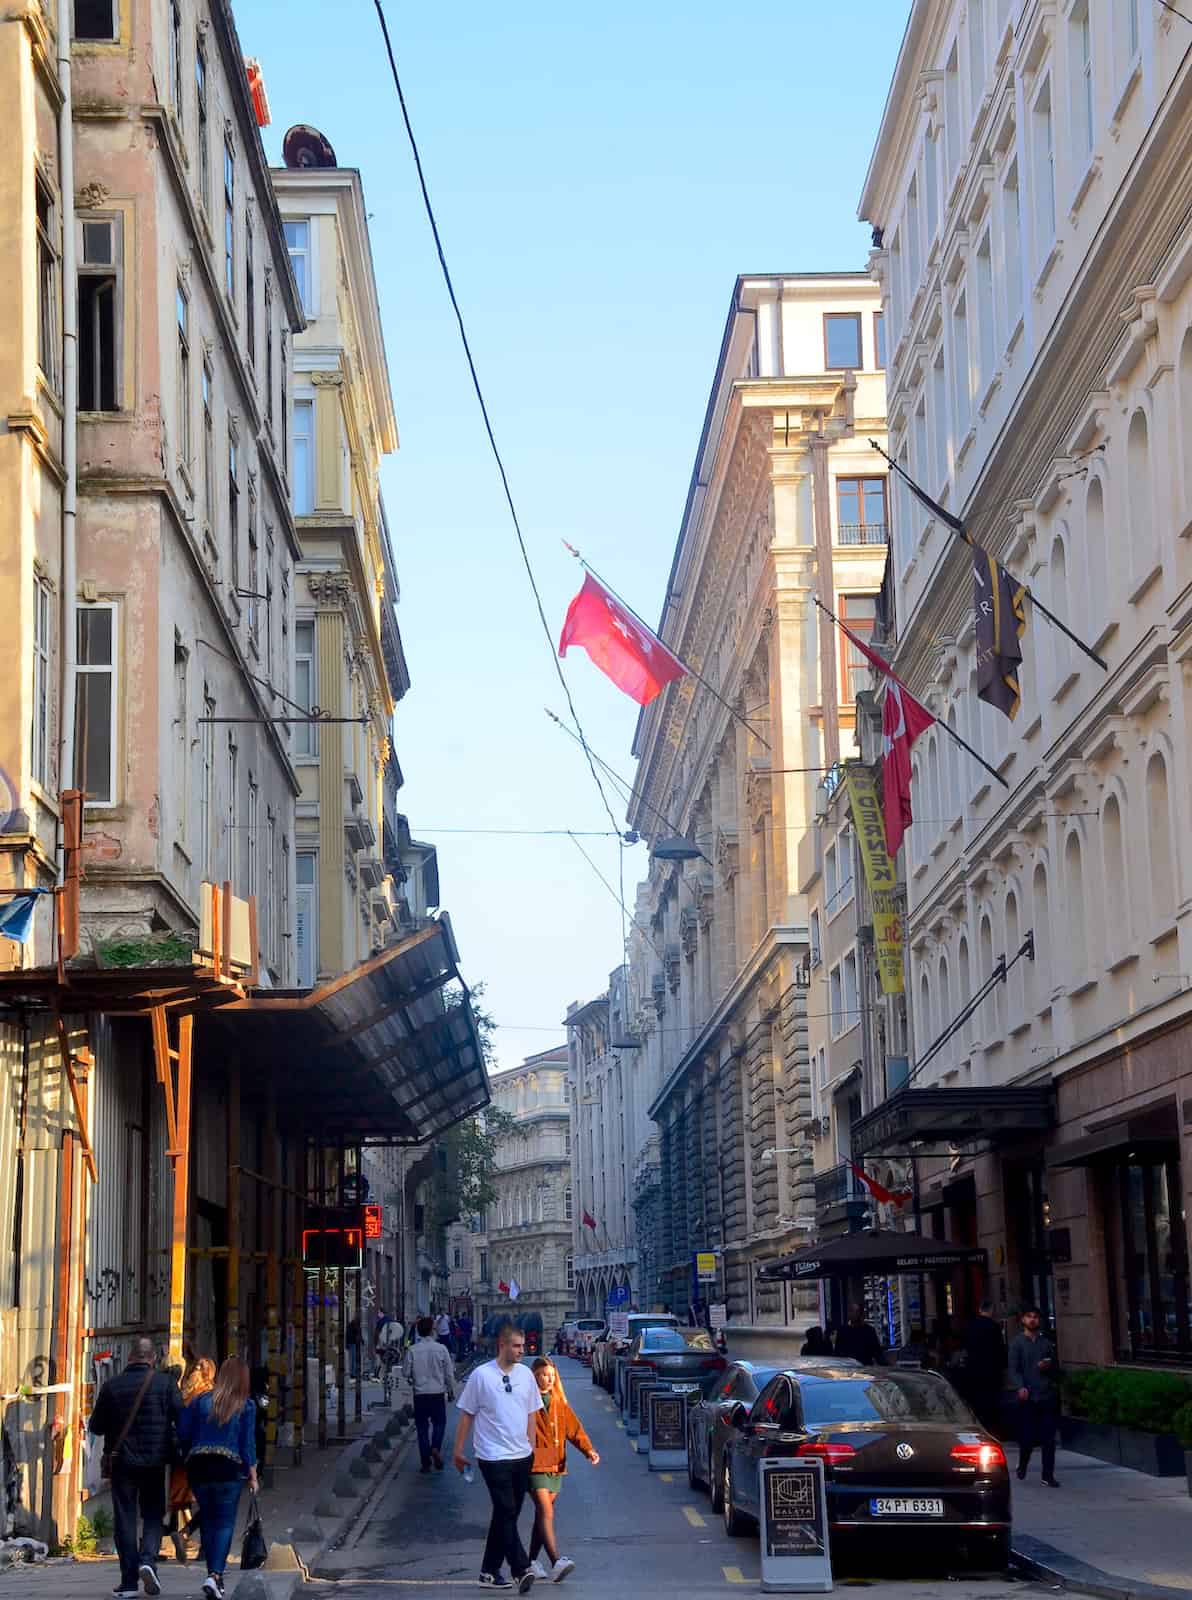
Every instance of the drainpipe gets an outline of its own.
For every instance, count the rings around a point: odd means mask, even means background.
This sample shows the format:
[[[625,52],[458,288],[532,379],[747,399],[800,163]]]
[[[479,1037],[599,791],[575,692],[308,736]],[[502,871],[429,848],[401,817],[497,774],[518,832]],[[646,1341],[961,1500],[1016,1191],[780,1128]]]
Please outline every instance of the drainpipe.
[[[62,227],[63,429],[63,462],[65,477],[62,500],[61,623],[63,650],[59,791],[75,787],[75,729],[77,682],[77,637],[76,633],[77,553],[78,315],[71,62],[72,0],[58,0],[57,31],[57,65],[62,104],[59,115],[59,162]],[[60,874],[64,864],[60,855]]]

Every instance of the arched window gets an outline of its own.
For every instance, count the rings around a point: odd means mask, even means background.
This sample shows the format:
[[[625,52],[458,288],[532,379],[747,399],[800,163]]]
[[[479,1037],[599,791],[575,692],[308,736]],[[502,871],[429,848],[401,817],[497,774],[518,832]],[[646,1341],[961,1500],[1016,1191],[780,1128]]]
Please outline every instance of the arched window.
[[[1178,374],[1178,385],[1185,492],[1188,499],[1192,503],[1192,326],[1186,332],[1181,345]]]
[[[1108,941],[1116,954],[1131,947],[1130,904],[1127,889],[1127,878],[1125,844],[1121,807],[1117,796],[1111,793],[1106,799],[1102,814],[1102,841],[1106,903],[1108,914],[1106,926]]]
[[[935,1037],[939,1036],[953,1021],[949,968],[946,955],[941,955],[938,971],[938,1026]],[[954,1041],[950,1039],[940,1052],[941,1066],[950,1065],[954,1058]]]
[[[1157,533],[1153,494],[1149,445],[1149,426],[1145,411],[1139,407],[1131,418],[1127,439],[1127,499],[1135,579],[1140,580],[1152,570],[1157,560]]]
[[[1049,583],[1049,607],[1071,628],[1079,627],[1079,619],[1072,614],[1069,592],[1066,555],[1063,540],[1057,536],[1053,541],[1050,558]],[[1054,671],[1051,692],[1054,696],[1066,682],[1072,669],[1072,647],[1064,635],[1052,627],[1052,644]]]
[[[927,787],[925,821],[925,836],[929,839],[934,839],[939,831],[939,819],[941,815],[939,754],[937,742],[934,733],[929,736],[927,751]]]
[[[949,737],[943,741],[945,772],[945,797],[942,815],[949,820],[944,825],[950,827],[951,820],[961,814],[964,808],[961,792],[958,758],[960,751],[955,739]],[[948,709],[947,726],[955,733],[959,732],[955,704]]]
[[[566,1288],[570,1292],[574,1290],[575,1286],[574,1257],[572,1253],[568,1252],[565,1257]]]
[[[958,1011],[963,1011],[969,1004],[972,992],[971,985],[969,949],[967,939],[962,934],[958,946],[958,976],[959,998]],[[973,1036],[973,1024],[971,1018],[964,1023],[959,1032],[959,1038],[966,1047]]]
[[[1051,933],[1047,873],[1044,865],[1040,863],[1036,866],[1033,878],[1033,931],[1036,955],[1035,963],[1028,963],[1026,979],[1031,995],[1031,1009],[1036,1015],[1044,1006],[1048,998],[1044,991],[1041,974],[1047,970],[1051,959]]]
[[[920,995],[919,1016],[917,1020],[917,1026],[920,1040],[919,1053],[923,1053],[934,1038],[931,1002],[931,989],[927,972],[923,970],[920,980]]]
[[[993,985],[981,1007],[982,1039],[985,1044],[992,1044],[1000,1038],[1001,1026],[1000,985]],[[986,914],[981,917],[979,932],[980,969],[977,975],[978,988],[987,983],[992,975],[994,967],[994,949],[991,918]]]
[[[1156,751],[1149,760],[1146,771],[1148,846],[1151,876],[1152,918],[1156,929],[1167,926],[1173,919],[1176,900],[1175,867],[1172,849],[1167,769],[1163,756]]]
[[[1025,997],[1023,968],[1025,957],[1008,972],[1007,985],[1007,1025],[1013,1028],[1022,1020],[1025,1012]],[[1017,896],[1012,888],[1006,895],[1005,908],[1005,951],[1007,962],[1012,961],[1021,945],[1020,923]]]
[[[1091,632],[1094,638],[1099,636],[1108,619],[1109,609],[1109,581],[1108,550],[1105,525],[1104,491],[1100,478],[1093,477],[1089,483],[1085,508],[1087,565],[1088,571]]]
[[[1074,831],[1069,834],[1066,842],[1064,862],[1065,876],[1064,889],[1065,933],[1068,944],[1070,987],[1076,987],[1083,983],[1089,975],[1089,950],[1082,848],[1078,834]]]

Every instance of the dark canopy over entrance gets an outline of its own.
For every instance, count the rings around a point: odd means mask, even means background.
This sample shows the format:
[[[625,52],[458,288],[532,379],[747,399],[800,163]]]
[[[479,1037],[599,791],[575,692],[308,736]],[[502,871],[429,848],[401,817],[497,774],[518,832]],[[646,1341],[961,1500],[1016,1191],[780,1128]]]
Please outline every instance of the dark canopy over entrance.
[[[764,1281],[789,1281],[895,1275],[906,1272],[929,1272],[961,1265],[985,1265],[986,1252],[980,1248],[957,1245],[945,1240],[930,1239],[918,1234],[876,1230],[850,1233],[833,1240],[809,1245],[791,1255],[761,1268],[758,1275]]]
[[[1048,1131],[1056,1123],[1055,1094],[1052,1085],[1021,1085],[1002,1088],[908,1088],[895,1093],[855,1123],[850,1136],[853,1160],[874,1154],[947,1153],[959,1147],[985,1147]]]

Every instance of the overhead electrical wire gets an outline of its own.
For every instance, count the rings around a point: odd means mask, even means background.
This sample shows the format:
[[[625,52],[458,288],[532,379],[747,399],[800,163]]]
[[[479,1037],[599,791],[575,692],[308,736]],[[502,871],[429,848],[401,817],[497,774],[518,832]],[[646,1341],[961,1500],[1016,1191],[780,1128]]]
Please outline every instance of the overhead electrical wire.
[[[441,271],[456,321],[471,380],[510,514],[519,549],[553,665],[566,699],[575,731],[603,805],[615,830],[617,821],[598,773],[568,684],[557,654],[555,643],[530,559],[503,458],[499,449],[450,271],[426,179],[421,156],[404,95],[391,38],[381,0],[374,0],[403,122],[413,158],[424,207],[431,230]]]

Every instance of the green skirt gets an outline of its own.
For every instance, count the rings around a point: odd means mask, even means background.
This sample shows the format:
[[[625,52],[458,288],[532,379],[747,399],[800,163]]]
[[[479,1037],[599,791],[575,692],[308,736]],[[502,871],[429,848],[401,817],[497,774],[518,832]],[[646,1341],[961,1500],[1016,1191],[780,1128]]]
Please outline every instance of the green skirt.
[[[563,1480],[563,1475],[558,1473],[531,1473],[529,1481],[530,1490],[543,1489],[556,1493],[561,1491]]]

